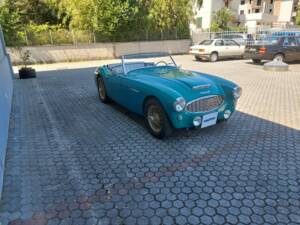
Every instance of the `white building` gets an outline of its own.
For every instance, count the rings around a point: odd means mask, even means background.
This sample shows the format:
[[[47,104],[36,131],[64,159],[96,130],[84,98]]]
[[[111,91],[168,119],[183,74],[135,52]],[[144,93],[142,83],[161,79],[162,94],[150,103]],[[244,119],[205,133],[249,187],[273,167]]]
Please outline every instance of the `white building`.
[[[299,0],[228,0],[228,8],[230,8],[237,21],[237,25],[241,25],[247,27],[250,32],[258,29],[256,28],[268,28],[272,27],[285,26],[291,23],[296,14],[295,13],[296,7]],[[208,30],[212,23],[214,13],[224,7],[226,1],[222,0],[203,0],[202,6],[199,8],[195,2],[194,8],[195,18],[195,23],[191,24],[191,30]]]

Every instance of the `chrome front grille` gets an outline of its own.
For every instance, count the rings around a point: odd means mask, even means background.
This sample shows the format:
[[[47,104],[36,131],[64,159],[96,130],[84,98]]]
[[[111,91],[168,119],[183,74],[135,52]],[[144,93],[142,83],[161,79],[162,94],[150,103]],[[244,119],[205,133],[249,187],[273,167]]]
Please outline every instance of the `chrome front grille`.
[[[193,101],[187,104],[186,109],[190,112],[208,112],[213,110],[222,105],[224,100],[222,96],[206,96]]]

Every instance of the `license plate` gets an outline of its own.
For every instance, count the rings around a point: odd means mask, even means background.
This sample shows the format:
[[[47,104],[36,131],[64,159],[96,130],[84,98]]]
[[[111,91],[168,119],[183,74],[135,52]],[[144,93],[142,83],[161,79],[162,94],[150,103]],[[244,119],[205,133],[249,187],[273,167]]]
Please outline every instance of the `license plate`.
[[[201,128],[203,128],[211,126],[216,124],[218,115],[218,112],[216,112],[214,113],[208,114],[203,116]]]

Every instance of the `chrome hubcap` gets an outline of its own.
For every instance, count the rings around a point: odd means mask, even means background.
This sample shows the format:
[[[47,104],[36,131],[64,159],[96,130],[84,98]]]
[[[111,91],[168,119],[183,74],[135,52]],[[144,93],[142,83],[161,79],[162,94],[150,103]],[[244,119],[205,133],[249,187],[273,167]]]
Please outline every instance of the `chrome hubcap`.
[[[214,53],[211,57],[212,61],[216,61],[217,59],[217,55],[215,54]]]
[[[150,126],[152,130],[158,133],[161,131],[162,127],[162,120],[160,116],[160,112],[159,107],[153,105],[149,107],[147,115],[147,119]]]

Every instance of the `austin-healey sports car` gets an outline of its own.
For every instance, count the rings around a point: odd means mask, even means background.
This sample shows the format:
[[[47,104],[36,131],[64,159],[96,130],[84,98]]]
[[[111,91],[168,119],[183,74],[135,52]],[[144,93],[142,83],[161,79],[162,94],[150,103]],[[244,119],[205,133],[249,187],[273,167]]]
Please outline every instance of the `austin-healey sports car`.
[[[231,117],[235,110],[237,102],[241,95],[242,89],[237,85],[231,82],[216,76],[194,71],[187,71],[178,66],[171,55],[167,53],[149,53],[145,54],[137,54],[125,55],[121,57],[121,62],[116,64],[111,64],[102,66],[95,71],[95,79],[97,86],[100,100],[104,103],[108,103],[112,100],[131,111],[137,114],[144,116],[148,128],[151,134],[158,138],[163,138],[170,135],[174,129],[199,127],[204,128],[215,125],[218,122],[226,121]]]

